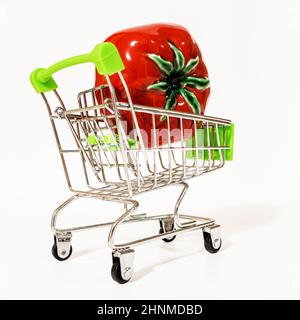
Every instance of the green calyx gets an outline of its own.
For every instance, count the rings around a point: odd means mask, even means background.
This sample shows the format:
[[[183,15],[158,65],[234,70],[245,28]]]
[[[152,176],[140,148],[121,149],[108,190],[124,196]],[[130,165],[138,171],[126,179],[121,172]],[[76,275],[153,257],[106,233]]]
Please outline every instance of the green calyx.
[[[203,90],[208,88],[210,83],[208,78],[189,76],[195,69],[199,63],[199,57],[192,58],[186,63],[183,53],[173,44],[169,41],[169,45],[174,54],[174,63],[164,59],[160,56],[155,54],[149,54],[148,57],[156,64],[162,75],[162,80],[152,84],[147,87],[148,90],[155,90],[165,92],[166,96],[165,107],[166,110],[171,110],[175,108],[177,104],[177,94],[181,95],[191,108],[194,114],[200,114],[201,110],[201,106],[195,94],[187,88],[194,88],[198,90]],[[165,120],[166,117],[162,116],[161,121]]]

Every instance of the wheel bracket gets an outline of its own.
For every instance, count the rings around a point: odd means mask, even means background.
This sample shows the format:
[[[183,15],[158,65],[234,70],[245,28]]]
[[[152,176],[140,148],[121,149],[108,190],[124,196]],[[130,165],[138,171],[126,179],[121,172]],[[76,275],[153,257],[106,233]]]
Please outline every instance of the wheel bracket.
[[[119,261],[120,265],[121,275],[124,280],[130,280],[133,274],[134,270],[134,250],[130,248],[123,248],[125,249],[120,249],[115,251],[114,250],[112,254],[113,258],[113,263],[117,258]]]
[[[72,235],[69,231],[68,233],[62,234],[56,234],[55,236],[55,240],[57,247],[57,253],[59,257],[63,259],[69,255],[71,248],[71,243]]]
[[[205,227],[204,230],[204,232],[206,232],[210,234],[212,242],[213,247],[216,249],[218,249],[220,247],[221,243],[221,229],[220,225],[214,224],[215,225]]]

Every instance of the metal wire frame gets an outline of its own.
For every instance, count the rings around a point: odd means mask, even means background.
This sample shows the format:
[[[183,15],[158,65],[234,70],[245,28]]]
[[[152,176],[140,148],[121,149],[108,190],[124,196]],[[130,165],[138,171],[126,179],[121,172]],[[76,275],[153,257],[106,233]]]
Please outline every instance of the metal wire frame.
[[[87,106],[87,94],[91,94],[95,102],[95,93],[98,89],[103,95],[102,88],[91,89],[80,94],[80,101],[85,101],[84,105],[80,104],[80,108],[62,112],[62,116],[66,119],[82,152],[90,164],[99,182],[106,185],[97,190],[106,194],[121,195],[131,197],[136,194],[158,188],[173,183],[178,183],[207,172],[221,168],[224,164],[224,152],[230,147],[220,144],[219,127],[223,127],[223,142],[226,134],[226,128],[230,125],[230,121],[218,118],[198,115],[192,115],[176,111],[161,110],[156,108],[138,105],[134,105],[135,115],[142,115],[146,114],[151,116],[152,122],[153,143],[151,147],[145,148],[143,139],[138,139],[134,149],[128,145],[125,130],[119,116],[110,112],[115,108],[119,111],[131,112],[130,104],[117,102],[115,106],[111,101],[97,105]],[[161,130],[156,127],[156,116],[165,116],[167,123],[167,143],[161,146],[157,145],[157,135]],[[103,138],[108,132],[114,139],[114,151],[105,141],[101,144],[98,140],[94,145],[89,144],[88,139],[91,134]],[[192,124],[192,134],[194,141],[194,145],[186,146],[183,120],[189,120]],[[170,124],[175,118],[180,124],[178,141],[172,143]],[[202,134],[202,141],[198,141],[197,129],[201,126],[202,130],[206,130],[206,142]],[[111,174],[112,169],[118,173],[117,180],[113,181],[108,178]],[[123,140],[123,147],[115,138],[115,128]],[[187,152],[195,156],[187,158]],[[205,159],[204,152],[208,153],[208,159]],[[119,125],[110,125],[119,121]],[[141,130],[137,136],[142,136]],[[218,152],[219,160],[215,157]],[[76,127],[81,129],[76,131]]]
[[[69,189],[76,194],[56,209],[53,215],[51,225],[54,234],[64,234],[96,227],[111,225],[108,241],[109,246],[114,250],[130,246],[182,232],[195,230],[214,224],[214,220],[179,214],[179,207],[188,188],[186,180],[217,169],[222,167],[225,162],[225,152],[229,147],[220,143],[219,126],[223,127],[223,141],[225,141],[226,131],[231,122],[225,119],[200,115],[188,114],[176,111],[170,111],[142,105],[133,105],[128,88],[122,75],[118,73],[127,94],[127,102],[118,102],[114,89],[108,76],[106,85],[84,91],[78,94],[78,108],[67,110],[58,92],[54,89],[54,95],[58,102],[59,106],[52,110],[46,94],[41,94],[47,107]],[[80,197],[95,197],[102,200],[123,203],[125,211],[116,221],[102,224],[64,229],[57,229],[56,224],[59,213],[69,204]],[[153,217],[133,216],[139,205],[132,197],[140,193],[158,189],[169,185],[178,185],[184,187],[177,201],[173,214]],[[171,232],[132,241],[128,243],[114,244],[114,238],[117,227],[124,222],[135,222],[166,218],[173,218],[176,228]],[[82,166],[84,180],[88,190],[73,187],[65,156],[78,153]],[[76,147],[63,149],[56,125],[56,121],[66,121],[76,143]],[[153,144],[146,148],[136,115],[142,116],[147,114],[152,120]],[[127,134],[120,115],[122,111],[130,112],[133,120],[135,147],[131,148],[127,139]],[[161,146],[157,142],[157,136],[160,132],[157,127],[157,117],[165,116],[167,124],[167,143]],[[190,121],[194,144],[186,145],[183,121]],[[179,124],[179,139],[177,134],[176,142],[172,141],[170,124],[175,118]],[[88,140],[90,134],[102,138],[102,143],[96,140],[96,144],[91,145]],[[203,133],[199,142],[197,133],[198,127],[206,131],[206,142]],[[113,149],[104,138],[107,133],[113,138]],[[90,172],[96,179],[96,184],[91,182],[92,178]],[[215,159],[216,151],[220,157]]]

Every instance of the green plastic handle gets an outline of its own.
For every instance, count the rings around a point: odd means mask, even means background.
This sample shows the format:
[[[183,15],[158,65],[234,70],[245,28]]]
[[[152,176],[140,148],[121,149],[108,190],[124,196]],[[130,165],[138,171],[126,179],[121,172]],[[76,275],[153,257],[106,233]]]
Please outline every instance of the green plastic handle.
[[[105,42],[98,45],[89,53],[76,56],[60,61],[52,65],[48,69],[40,68],[36,69],[31,73],[30,78],[31,83],[34,88],[36,92],[41,93],[57,89],[58,86],[52,76],[56,72],[68,67],[84,63],[90,62],[94,63],[97,69],[98,73],[108,76],[121,71],[124,69],[124,65],[117,49],[115,45],[109,42]]]

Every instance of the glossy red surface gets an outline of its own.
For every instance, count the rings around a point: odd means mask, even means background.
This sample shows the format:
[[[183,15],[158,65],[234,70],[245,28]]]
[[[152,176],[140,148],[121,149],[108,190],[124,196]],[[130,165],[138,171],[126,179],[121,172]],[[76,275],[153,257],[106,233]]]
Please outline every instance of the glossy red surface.
[[[164,108],[166,101],[166,93],[158,90],[149,90],[148,86],[159,81],[163,81],[165,76],[157,66],[154,61],[149,58],[149,54],[155,54],[174,64],[174,52],[169,45],[169,41],[183,53],[186,63],[191,59],[199,57],[199,63],[192,72],[188,74],[189,76],[206,78],[208,74],[198,46],[189,33],[184,27],[171,24],[152,24],[128,29],[118,32],[110,36],[105,40],[115,44],[118,49],[125,66],[123,74],[128,86],[134,103],[159,108]],[[189,86],[188,90],[196,96],[201,106],[201,113],[204,113],[210,89],[199,90]],[[119,101],[126,101],[126,95],[120,82],[118,76],[114,75],[110,78],[116,90]],[[174,109],[180,111],[191,113],[193,111],[187,102],[180,94],[176,94],[177,103]],[[152,126],[152,119],[150,115],[138,116],[139,127],[149,133]],[[122,112],[121,117],[128,122],[128,130],[132,130],[132,118],[130,114],[126,112]],[[163,129],[167,127],[167,121],[161,121],[157,116],[156,123],[158,129]],[[173,119],[170,121],[171,129],[180,128],[179,120]],[[96,86],[105,83],[105,79],[97,73],[96,76]],[[192,128],[192,122],[184,120],[184,128]],[[166,138],[162,137],[158,142],[160,145],[167,142]],[[148,138],[145,143],[149,146],[154,145]],[[180,137],[175,136],[172,140],[176,140]],[[187,138],[189,133],[184,136]]]

